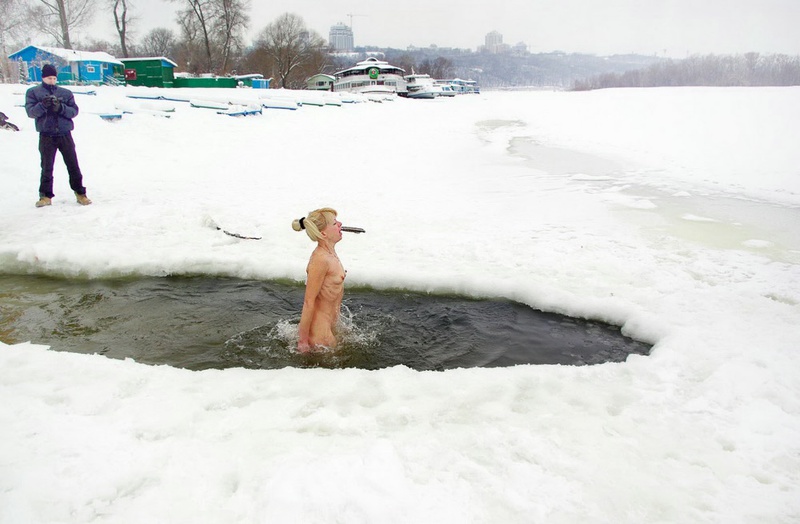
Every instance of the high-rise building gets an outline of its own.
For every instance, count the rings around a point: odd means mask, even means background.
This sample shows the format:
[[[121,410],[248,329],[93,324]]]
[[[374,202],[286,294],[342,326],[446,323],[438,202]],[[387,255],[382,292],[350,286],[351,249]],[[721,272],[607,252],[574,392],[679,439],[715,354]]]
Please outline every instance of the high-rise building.
[[[485,40],[485,48],[488,52],[493,53],[498,53],[502,50],[503,44],[503,38],[502,34],[497,31],[492,31],[486,35]]]
[[[503,43],[503,35],[497,31],[492,31],[485,36],[485,45],[479,47],[479,51],[493,54],[508,53],[512,51],[511,46]]]
[[[348,52],[352,52],[354,47],[354,41],[352,28],[340,22],[338,24],[331,26],[329,36],[329,43],[332,48],[337,51]]]

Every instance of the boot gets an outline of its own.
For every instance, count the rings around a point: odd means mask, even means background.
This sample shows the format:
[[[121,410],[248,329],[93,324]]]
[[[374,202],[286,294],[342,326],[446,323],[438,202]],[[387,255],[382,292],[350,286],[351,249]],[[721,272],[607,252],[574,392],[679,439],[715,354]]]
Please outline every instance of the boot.
[[[85,195],[87,194],[81,194],[75,193],[77,202],[82,205],[88,205],[92,203],[92,201]]]
[[[50,206],[52,202],[50,198],[43,196],[41,196],[37,202],[36,201],[35,206],[38,208],[48,206]]]

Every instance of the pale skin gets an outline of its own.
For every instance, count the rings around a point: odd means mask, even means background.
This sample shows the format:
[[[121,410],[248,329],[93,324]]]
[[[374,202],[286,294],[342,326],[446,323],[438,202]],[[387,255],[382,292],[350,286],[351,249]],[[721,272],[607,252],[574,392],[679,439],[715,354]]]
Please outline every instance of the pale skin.
[[[307,281],[304,300],[299,327],[298,352],[309,352],[320,346],[331,348],[336,346],[335,328],[338,322],[344,287],[345,271],[335,251],[335,244],[342,239],[342,223],[337,220],[321,231],[321,237],[310,258],[307,268]]]

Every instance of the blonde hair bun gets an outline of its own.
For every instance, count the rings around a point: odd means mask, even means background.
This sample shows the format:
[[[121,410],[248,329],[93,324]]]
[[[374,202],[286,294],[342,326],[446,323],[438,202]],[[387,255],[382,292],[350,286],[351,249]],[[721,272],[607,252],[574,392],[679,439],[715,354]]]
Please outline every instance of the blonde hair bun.
[[[336,219],[337,213],[333,208],[321,208],[310,212],[306,217],[293,221],[292,226],[295,231],[305,230],[307,234],[312,241],[319,241],[321,237],[320,231],[324,230],[327,226],[334,223]]]

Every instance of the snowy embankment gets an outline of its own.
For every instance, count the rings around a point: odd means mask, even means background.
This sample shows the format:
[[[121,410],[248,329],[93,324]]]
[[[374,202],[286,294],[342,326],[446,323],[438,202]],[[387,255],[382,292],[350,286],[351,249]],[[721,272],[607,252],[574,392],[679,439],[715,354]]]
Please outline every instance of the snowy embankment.
[[[630,335],[656,344],[651,356],[592,367],[530,366],[426,372],[395,368],[372,372],[359,370],[189,371],[52,351],[32,344],[0,345],[0,523],[27,522],[791,522],[800,519],[800,329],[800,242],[796,228],[800,214],[800,88],[614,90],[586,93],[489,93],[446,100],[304,106],[296,110],[265,109],[261,116],[234,118],[178,102],[169,118],[154,116],[152,105],[111,124],[94,115],[130,103],[128,88],[100,88],[96,96],[76,95],[81,111],[74,135],[92,206],[79,207],[69,192],[63,165],[57,163],[54,206],[35,210],[38,181],[37,135],[20,107],[22,86],[0,86],[0,108],[22,131],[1,133],[0,270],[84,278],[195,273],[301,280],[312,243],[290,229],[290,221],[321,205],[336,207],[344,224],[364,227],[368,234],[347,236],[338,247],[351,284],[509,297],[537,308],[616,322]],[[264,240],[241,241],[218,232],[213,224]],[[257,98],[255,91],[237,90],[238,96]]]

